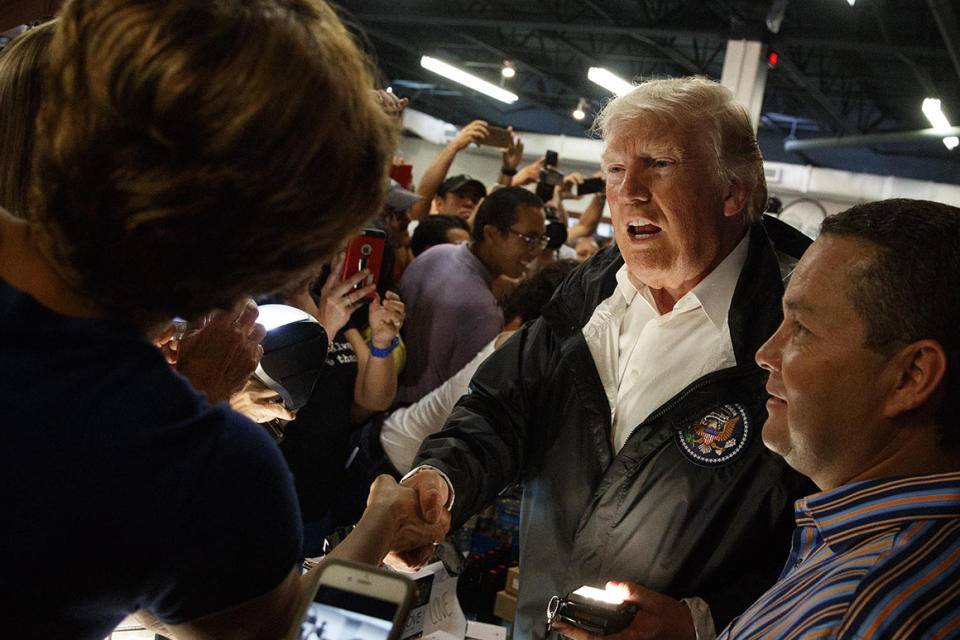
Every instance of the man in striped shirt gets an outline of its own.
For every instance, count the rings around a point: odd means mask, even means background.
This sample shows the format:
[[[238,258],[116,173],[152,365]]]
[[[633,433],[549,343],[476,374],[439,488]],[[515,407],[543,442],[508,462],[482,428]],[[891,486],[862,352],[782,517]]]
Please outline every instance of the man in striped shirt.
[[[798,501],[792,551],[778,582],[721,633],[721,638],[960,638],[960,431],[957,417],[960,394],[960,209],[926,201],[890,200],[856,206],[823,222],[819,239],[807,251],[793,275],[783,299],[784,321],[757,354],[757,362],[770,372],[764,442],[823,491]]]

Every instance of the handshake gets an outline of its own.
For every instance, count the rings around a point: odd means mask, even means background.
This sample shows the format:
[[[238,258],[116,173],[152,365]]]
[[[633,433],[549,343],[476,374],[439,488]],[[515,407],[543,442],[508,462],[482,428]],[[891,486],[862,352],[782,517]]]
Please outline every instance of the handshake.
[[[441,542],[449,529],[451,516],[446,506],[449,494],[447,483],[437,471],[427,468],[409,477],[400,484],[388,475],[379,476],[371,486],[366,509],[351,535],[345,539],[341,555],[360,561],[375,562],[383,561],[397,569],[410,570],[418,568],[428,561],[434,550],[434,543]]]

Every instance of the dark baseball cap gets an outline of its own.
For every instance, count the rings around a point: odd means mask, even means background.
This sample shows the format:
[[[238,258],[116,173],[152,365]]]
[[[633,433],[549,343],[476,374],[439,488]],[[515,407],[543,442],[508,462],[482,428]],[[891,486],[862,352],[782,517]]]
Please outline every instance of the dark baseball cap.
[[[254,376],[282,397],[287,410],[296,410],[302,407],[309,399],[325,364],[328,345],[326,332],[316,319],[302,311],[283,305],[260,305],[260,316],[268,330],[262,342],[263,355]]]
[[[486,188],[483,183],[465,174],[461,174],[447,178],[441,183],[437,190],[437,195],[442,197],[451,192],[458,192],[466,188],[470,188],[477,196],[478,201],[486,196]]]

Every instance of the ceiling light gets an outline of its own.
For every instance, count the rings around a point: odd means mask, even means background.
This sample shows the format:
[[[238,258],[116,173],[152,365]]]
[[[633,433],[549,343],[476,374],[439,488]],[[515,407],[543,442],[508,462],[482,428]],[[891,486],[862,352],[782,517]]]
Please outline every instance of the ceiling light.
[[[577,106],[572,113],[573,118],[579,121],[584,120],[586,116],[585,110],[587,105],[585,98],[580,98]]]
[[[922,110],[934,129],[948,129],[952,128],[950,123],[944,114],[941,107],[941,100],[933,98],[925,98],[922,104]],[[960,138],[953,136],[943,138],[944,145],[950,150],[960,145]]]
[[[597,67],[590,67],[588,71],[588,79],[618,96],[626,93],[630,91],[634,88],[633,84],[621,78],[605,68]]]
[[[503,78],[512,79],[516,74],[516,70],[510,61],[505,61],[502,69],[501,70],[501,74]]]
[[[519,98],[516,94],[505,90],[493,84],[442,61],[428,56],[423,56],[420,62],[422,67],[460,84],[498,100],[510,104],[516,102]]]
[[[847,0],[849,6],[853,7],[855,4],[856,0]]]

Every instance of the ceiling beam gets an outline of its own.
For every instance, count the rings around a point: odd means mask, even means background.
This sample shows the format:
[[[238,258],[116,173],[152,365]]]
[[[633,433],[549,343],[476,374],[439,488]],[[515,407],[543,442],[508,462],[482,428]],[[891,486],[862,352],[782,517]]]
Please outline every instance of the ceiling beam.
[[[949,0],[927,0],[939,29],[943,40],[952,61],[955,69],[960,77],[960,31],[957,24],[957,19]]]
[[[870,146],[887,143],[900,143],[927,140],[941,140],[945,137],[952,136],[960,136],[960,127],[953,127],[949,129],[931,128],[913,131],[898,132],[875,134],[794,140],[786,140],[783,148],[787,151],[797,151],[813,149],[834,148],[848,146]]]

